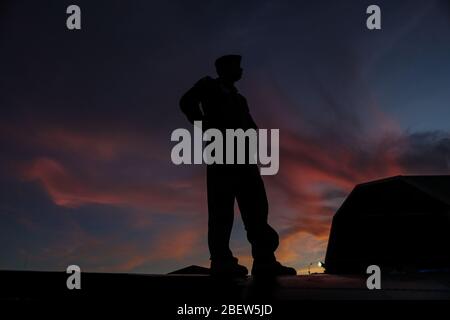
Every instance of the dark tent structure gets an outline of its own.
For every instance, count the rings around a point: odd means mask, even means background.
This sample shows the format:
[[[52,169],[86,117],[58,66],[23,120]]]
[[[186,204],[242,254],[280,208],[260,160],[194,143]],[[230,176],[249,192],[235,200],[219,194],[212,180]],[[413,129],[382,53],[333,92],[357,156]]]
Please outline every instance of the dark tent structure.
[[[325,264],[326,272],[334,274],[351,273],[365,273],[368,266],[374,264],[380,266],[382,271],[389,271],[412,272],[450,269],[450,176],[398,176],[357,185],[338,210],[333,219],[326,256]]]
[[[195,275],[209,275],[210,273],[210,269],[208,268],[196,265],[190,265],[190,266],[180,269],[167,273],[170,274],[174,274],[181,275],[179,274],[188,275],[186,274]]]

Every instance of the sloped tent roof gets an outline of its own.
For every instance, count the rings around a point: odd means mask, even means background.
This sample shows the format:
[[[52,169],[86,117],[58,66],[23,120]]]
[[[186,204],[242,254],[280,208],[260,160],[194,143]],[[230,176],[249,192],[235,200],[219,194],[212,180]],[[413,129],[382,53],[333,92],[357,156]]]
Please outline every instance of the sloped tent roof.
[[[325,260],[326,272],[331,273],[365,273],[368,265],[375,264],[386,270],[410,271],[424,269],[435,269],[450,268],[450,176],[398,176],[357,185],[344,202],[334,216]]]
[[[190,266],[167,273],[170,274],[186,274],[205,275],[209,275],[210,273],[210,269],[208,268],[196,265],[190,265]]]

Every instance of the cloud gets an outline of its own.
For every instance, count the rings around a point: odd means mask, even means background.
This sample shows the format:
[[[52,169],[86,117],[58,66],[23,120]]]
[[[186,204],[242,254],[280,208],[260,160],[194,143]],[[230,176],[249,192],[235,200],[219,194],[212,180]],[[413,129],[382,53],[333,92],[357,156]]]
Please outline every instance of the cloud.
[[[130,180],[121,182],[112,176],[102,180],[102,176],[90,176],[83,172],[79,173],[73,172],[59,162],[49,158],[43,157],[31,160],[29,164],[24,165],[21,174],[23,179],[30,181],[38,181],[45,189],[55,204],[67,207],[75,207],[90,204],[114,205],[150,209],[156,212],[174,213],[179,212],[193,212],[197,209],[201,192],[195,188],[189,187],[190,182],[181,180],[162,183],[151,181],[146,182],[134,181],[131,175]],[[109,173],[114,176],[114,171]]]
[[[5,154],[4,165],[15,169],[11,172],[28,181],[36,181],[44,187],[56,205],[75,207],[90,204],[97,204],[127,206],[151,210],[157,212],[181,212],[185,214],[203,209],[202,203],[203,193],[203,179],[198,168],[179,168],[170,162],[170,136],[160,138],[148,132],[125,127],[118,130],[108,127],[99,127],[95,131],[55,126],[40,127],[37,123],[25,133],[16,127],[9,125],[2,126],[3,137],[9,137],[9,151]],[[18,158],[21,153],[27,156]]]
[[[400,157],[400,161],[403,167],[407,168],[408,172],[414,172],[417,174],[446,174],[450,173],[450,133],[441,131],[433,131],[429,132],[420,132],[408,134],[406,141],[407,141],[406,145],[404,146]]]

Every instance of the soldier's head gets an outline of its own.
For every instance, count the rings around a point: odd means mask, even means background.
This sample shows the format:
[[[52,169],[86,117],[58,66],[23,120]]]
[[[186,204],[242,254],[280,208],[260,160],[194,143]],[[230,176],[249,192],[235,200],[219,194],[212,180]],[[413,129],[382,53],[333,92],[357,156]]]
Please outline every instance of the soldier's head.
[[[215,61],[215,65],[217,73],[220,78],[233,83],[241,79],[243,71],[240,65],[242,57],[239,55],[226,55],[219,58]]]

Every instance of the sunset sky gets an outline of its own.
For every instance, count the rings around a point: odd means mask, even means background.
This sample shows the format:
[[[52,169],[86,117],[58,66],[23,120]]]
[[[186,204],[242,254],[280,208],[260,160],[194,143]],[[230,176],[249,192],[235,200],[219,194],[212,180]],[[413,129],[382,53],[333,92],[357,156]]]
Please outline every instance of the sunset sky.
[[[236,52],[243,56],[244,78],[237,84],[260,128],[280,128],[280,169],[277,175],[264,177],[270,205],[269,221],[280,232],[281,244],[277,254],[279,260],[300,270],[324,258],[332,215],[355,184],[398,174],[450,174],[450,5],[448,1],[349,1],[111,1],[33,1],[3,0],[0,7],[0,269],[63,270],[70,264],[78,264],[83,271],[148,273],[164,273],[192,264],[208,265],[205,167],[201,166],[175,166],[170,159],[170,133],[177,128],[191,128],[178,107],[179,97],[202,76],[215,75],[213,63],[216,57]],[[251,266],[250,248],[237,210],[231,248],[244,264]],[[66,6],[77,3],[82,9],[82,31],[66,30]],[[375,3],[382,9],[382,30],[370,31],[365,27],[367,6]]]

